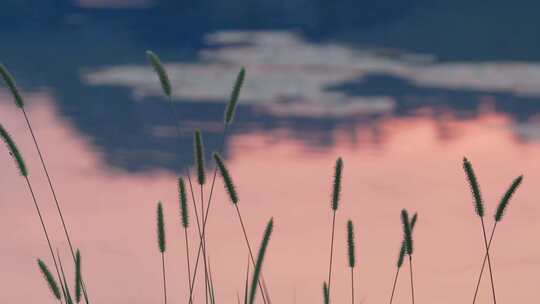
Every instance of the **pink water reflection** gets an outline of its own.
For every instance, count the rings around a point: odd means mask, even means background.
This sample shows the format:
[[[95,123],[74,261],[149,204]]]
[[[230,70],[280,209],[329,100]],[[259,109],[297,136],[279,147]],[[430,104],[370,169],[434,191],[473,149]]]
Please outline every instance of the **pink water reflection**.
[[[360,129],[346,135],[336,134],[337,143],[329,149],[312,153],[302,144],[285,136],[279,142],[262,133],[234,136],[228,164],[238,185],[240,204],[253,243],[258,245],[265,223],[272,215],[275,219],[275,230],[265,265],[265,275],[274,303],[316,303],[322,300],[321,284],[326,278],[331,215],[330,198],[332,167],[337,156],[342,156],[345,162],[342,208],[338,211],[338,219],[333,288],[334,304],[349,301],[348,272],[346,267],[345,222],[350,217],[355,223],[357,232],[358,268],[358,298],[366,303],[384,303],[388,301],[401,235],[399,212],[403,207],[420,212],[416,231],[416,283],[418,303],[462,303],[470,301],[482,253],[480,223],[475,216],[461,167],[461,158],[466,154],[475,164],[490,214],[512,178],[523,173],[525,180],[495,238],[493,258],[500,303],[529,303],[540,297],[535,276],[540,269],[540,248],[535,237],[540,230],[536,183],[540,176],[540,145],[534,142],[522,143],[508,127],[509,122],[506,116],[487,111],[478,118],[464,121],[446,117],[443,122],[421,115],[414,118],[385,118],[378,131],[384,134],[384,144],[374,143],[369,132]],[[168,274],[171,303],[182,303],[187,290],[183,236],[179,224],[174,175],[166,170],[137,175],[104,166],[102,153],[70,126],[69,122],[58,116],[50,95],[44,93],[31,96],[33,102],[29,109],[46,155],[74,238],[82,250],[89,293],[94,303],[161,303],[160,264],[155,233],[155,203],[164,200],[168,229]],[[0,261],[0,302],[53,303],[35,265],[36,256],[48,259],[47,250],[26,190],[7,153],[0,153],[2,166],[0,200],[0,235],[3,257]],[[237,290],[241,290],[247,258],[238,221],[219,180],[209,228],[209,247],[219,303],[234,303]],[[25,156],[48,223],[53,231],[56,243],[68,257],[50,194],[41,173],[37,157],[20,115],[3,94],[0,109],[1,122],[12,132]],[[407,277],[402,275],[395,303],[409,303]],[[485,279],[478,303],[490,303],[489,288]],[[196,244],[196,234],[192,233],[191,245]]]

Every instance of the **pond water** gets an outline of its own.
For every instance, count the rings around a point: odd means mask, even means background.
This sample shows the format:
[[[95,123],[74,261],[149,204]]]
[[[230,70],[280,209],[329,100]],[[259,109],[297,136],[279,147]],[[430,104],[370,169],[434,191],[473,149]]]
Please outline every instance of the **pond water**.
[[[75,242],[83,254],[84,273],[92,303],[161,303],[161,261],[156,242],[155,211],[157,200],[164,203],[168,236],[167,271],[170,302],[183,303],[187,291],[184,234],[179,223],[176,178],[180,170],[193,167],[191,134],[196,127],[202,130],[206,146],[209,177],[214,170],[210,155],[222,141],[223,110],[238,70],[245,65],[247,76],[236,118],[224,141],[223,155],[238,187],[241,209],[253,247],[258,247],[266,223],[272,216],[276,224],[263,270],[273,303],[321,303],[323,282],[327,277],[332,215],[330,205],[333,165],[340,155],[344,161],[343,197],[337,217],[332,295],[334,304],[350,301],[345,228],[348,218],[355,222],[358,260],[356,275],[358,304],[388,302],[402,235],[399,214],[403,207],[420,214],[415,231],[415,284],[417,303],[459,303],[470,301],[483,255],[481,224],[476,216],[461,164],[464,155],[473,161],[486,200],[488,230],[493,224],[492,213],[512,179],[523,173],[525,178],[494,238],[492,258],[499,302],[528,302],[540,298],[536,277],[540,267],[538,190],[533,186],[540,174],[540,49],[526,4],[510,9],[498,6],[485,10],[454,4],[430,6],[421,1],[410,1],[399,15],[394,10],[367,6],[381,18],[358,23],[327,16],[314,23],[313,14],[324,9],[324,0],[300,9],[279,6],[276,11],[252,8],[239,11],[240,16],[267,16],[263,21],[231,18],[220,5],[207,0],[174,28],[179,13],[167,12],[168,1],[121,1],[112,10],[104,1],[81,1],[77,4],[44,12],[42,16],[61,16],[60,20],[39,20],[3,28],[0,58],[17,78]],[[2,167],[0,199],[2,258],[0,262],[0,302],[53,303],[34,261],[39,257],[50,260],[27,188],[7,153],[0,153]],[[242,293],[248,255],[235,211],[218,177],[208,226],[208,249],[219,303],[235,303],[237,291]],[[0,122],[12,133],[26,159],[33,184],[55,244],[67,262],[69,255],[49,189],[21,114],[3,85],[0,89]],[[143,53],[149,48],[160,54],[172,78],[174,102],[184,134],[178,139],[168,103]],[[401,272],[395,304],[410,301],[407,271]],[[491,303],[489,281],[485,276],[477,303]],[[502,15],[520,35],[511,36],[496,22]],[[196,229],[189,230],[190,246],[197,246]],[[214,8],[209,19],[197,19],[209,7]]]

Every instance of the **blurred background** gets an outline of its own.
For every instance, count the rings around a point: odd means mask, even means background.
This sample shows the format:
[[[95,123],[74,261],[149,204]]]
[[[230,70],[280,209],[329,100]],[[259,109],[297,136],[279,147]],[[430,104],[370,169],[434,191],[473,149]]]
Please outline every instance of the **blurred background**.
[[[161,302],[160,260],[155,237],[155,203],[163,200],[168,228],[170,301],[183,303],[187,290],[183,235],[179,222],[175,179],[181,170],[192,167],[192,130],[201,128],[206,146],[209,177],[213,169],[210,153],[220,147],[223,129],[223,112],[237,72],[245,65],[247,75],[235,121],[224,140],[223,154],[238,185],[240,199],[252,243],[258,246],[266,221],[274,215],[276,227],[265,264],[265,277],[274,303],[314,303],[321,301],[329,254],[331,181],[335,159],[341,155],[345,161],[343,199],[338,215],[333,294],[335,304],[349,301],[344,222],[351,217],[358,231],[358,303],[380,303],[388,300],[401,238],[399,213],[402,208],[420,212],[416,233],[417,300],[423,303],[457,303],[471,300],[483,253],[481,228],[461,168],[462,156],[468,156],[475,166],[486,200],[488,228],[497,202],[513,178],[522,173],[526,177],[493,243],[494,276],[500,302],[530,302],[540,299],[536,276],[540,268],[538,193],[534,186],[540,175],[540,51],[538,3],[530,0],[490,1],[489,5],[472,1],[417,0],[233,0],[225,1],[203,0],[4,0],[0,12],[0,61],[10,69],[22,91],[75,242],[82,249],[88,292],[94,303],[157,303]],[[53,303],[35,264],[36,257],[49,258],[29,195],[7,153],[0,153],[2,167],[0,199],[0,285],[0,302]],[[247,255],[238,221],[218,179],[208,233],[218,303],[232,303],[243,287]],[[29,165],[30,175],[56,243],[68,259],[68,252],[49,191],[23,117],[4,86],[0,86],[0,121],[15,137]],[[161,56],[173,84],[173,100],[184,132],[179,141],[169,105],[143,52],[150,49]],[[409,301],[407,277],[403,275],[398,286],[397,302]],[[483,281],[478,303],[491,303],[488,279]],[[196,245],[196,232],[191,230],[191,243]]]

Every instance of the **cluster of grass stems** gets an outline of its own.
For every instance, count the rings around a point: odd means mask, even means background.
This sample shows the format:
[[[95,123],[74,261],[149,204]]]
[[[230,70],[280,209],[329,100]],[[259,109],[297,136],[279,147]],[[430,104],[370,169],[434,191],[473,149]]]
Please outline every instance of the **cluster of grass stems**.
[[[192,179],[190,167],[185,166],[183,171],[179,171],[177,180],[180,227],[184,230],[187,285],[189,292],[184,300],[190,304],[195,302],[195,288],[198,277],[199,264],[202,268],[204,284],[204,303],[217,303],[212,270],[208,250],[207,226],[217,175],[221,176],[231,204],[234,209],[245,244],[248,259],[243,296],[237,292],[237,303],[253,304],[258,296],[263,304],[271,304],[270,294],[263,275],[263,263],[274,226],[274,219],[270,218],[264,231],[257,255],[255,255],[240,208],[238,194],[230,172],[221,156],[225,139],[233,120],[246,72],[243,67],[238,74],[224,113],[223,130],[219,149],[211,154],[215,164],[210,184],[207,183],[203,134],[200,130],[193,130],[193,145],[195,169],[195,179]],[[23,157],[15,142],[4,126],[0,123],[0,135],[23,178],[40,223],[54,269],[52,272],[42,258],[37,260],[38,266],[52,295],[58,302],[67,304],[80,303],[83,299],[86,304],[90,303],[88,294],[81,270],[81,253],[74,249],[69,230],[59,201],[56,194],[55,187],[29,116],[25,109],[24,99],[18,89],[14,79],[5,67],[0,64],[0,75],[13,97],[15,104],[20,110],[39,157],[42,169],[47,181],[73,261],[74,272],[73,297],[70,290],[60,253],[48,231]],[[493,226],[488,240],[484,215],[484,206],[478,181],[470,161],[464,158],[463,165],[473,198],[475,211],[481,223],[482,241],[485,250],[473,297],[473,304],[476,302],[478,291],[487,260],[493,303],[496,304],[496,293],[490,248],[497,226],[502,220],[509,202],[522,181],[523,176],[517,177],[504,194],[495,212]],[[418,217],[416,213],[411,217],[405,208],[400,213],[402,236],[389,302],[393,303],[400,270],[408,256],[411,298],[411,303],[415,303],[413,260],[413,233]],[[328,272],[328,279],[323,284],[323,303],[330,303],[332,298],[332,277],[335,230],[342,189],[343,167],[343,160],[339,158],[335,162],[331,199],[331,229]],[[184,134],[172,99],[173,87],[163,64],[155,53],[147,50],[146,55],[160,82],[164,96],[170,106],[180,148],[182,148],[180,140]],[[157,202],[157,240],[161,261],[163,303],[167,304],[166,230],[164,218],[164,208],[162,202]],[[354,224],[349,219],[346,225],[348,266],[350,270],[351,303],[355,303],[355,280],[356,254]],[[190,214],[194,214],[196,231],[199,243],[195,251],[191,251],[188,235],[192,222]],[[192,202],[193,212],[188,211],[190,197]],[[205,200],[205,192],[209,194]]]

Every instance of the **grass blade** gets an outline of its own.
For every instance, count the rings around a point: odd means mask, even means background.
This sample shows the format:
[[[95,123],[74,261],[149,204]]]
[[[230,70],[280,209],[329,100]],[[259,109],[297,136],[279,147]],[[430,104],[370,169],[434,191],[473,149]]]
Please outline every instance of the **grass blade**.
[[[328,304],[330,303],[329,296],[329,291],[328,286],[326,282],[324,282],[323,285],[323,296],[324,304]]]

